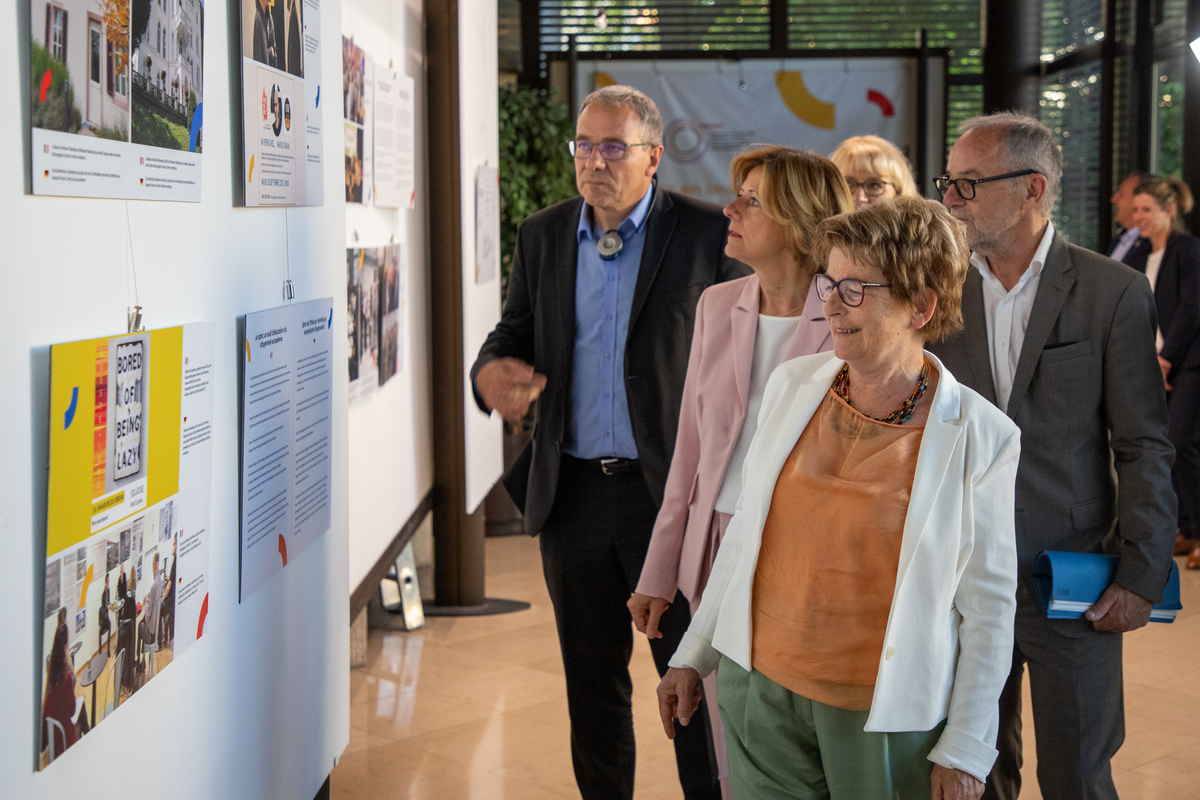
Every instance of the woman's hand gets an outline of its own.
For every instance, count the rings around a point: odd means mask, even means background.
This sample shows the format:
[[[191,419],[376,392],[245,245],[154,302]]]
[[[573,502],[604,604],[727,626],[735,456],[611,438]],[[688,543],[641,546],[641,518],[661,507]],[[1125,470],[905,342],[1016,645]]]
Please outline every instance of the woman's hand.
[[[662,614],[670,607],[670,602],[664,599],[641,594],[635,592],[627,602],[627,606],[633,619],[634,624],[638,631],[646,634],[649,639],[662,638],[662,634],[658,629],[658,624]]]
[[[948,769],[940,765],[935,764],[931,773],[932,800],[979,800],[984,791],[985,785],[971,774],[958,769]]]
[[[702,697],[702,690],[700,686],[700,677],[697,671],[691,668],[670,668],[660,683],[657,690],[660,714],[667,737],[672,740],[675,735],[673,719],[678,718],[681,725],[687,726],[692,716],[696,711]]]
[[[1160,356],[1158,358],[1159,365],[1163,375],[1165,388],[1167,391],[1171,391],[1172,387],[1168,380],[1168,376],[1172,368],[1172,364]]]

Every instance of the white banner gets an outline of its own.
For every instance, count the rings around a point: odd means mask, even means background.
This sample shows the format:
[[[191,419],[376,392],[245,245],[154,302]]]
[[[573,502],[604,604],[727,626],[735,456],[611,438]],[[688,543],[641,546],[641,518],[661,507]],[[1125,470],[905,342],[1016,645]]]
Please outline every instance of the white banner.
[[[663,117],[665,153],[658,174],[661,186],[723,206],[733,198],[728,175],[729,162],[741,150],[751,144],[779,144],[830,155],[845,138],[858,135],[875,134],[896,144],[916,169],[917,127],[917,63],[915,58],[878,57],[842,59],[767,59],[738,61],[579,61],[577,71],[576,97],[580,100],[596,87],[614,84],[633,85],[655,100]],[[928,140],[925,144],[929,176],[942,168],[945,116],[943,59],[929,59]],[[928,177],[915,176],[923,193],[934,194]]]

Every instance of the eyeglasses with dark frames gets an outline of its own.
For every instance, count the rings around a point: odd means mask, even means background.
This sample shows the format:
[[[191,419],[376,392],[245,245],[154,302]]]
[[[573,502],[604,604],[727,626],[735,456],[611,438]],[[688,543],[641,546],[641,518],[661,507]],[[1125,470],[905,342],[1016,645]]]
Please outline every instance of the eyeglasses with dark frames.
[[[627,144],[619,142],[601,142],[597,143],[586,140],[568,140],[567,145],[571,155],[577,159],[586,159],[590,157],[594,149],[599,151],[602,158],[606,161],[622,160],[626,157],[628,148],[654,145],[648,142]]]
[[[952,185],[961,198],[968,201],[976,198],[976,185],[978,184],[1036,174],[1041,174],[1039,170],[1029,169],[1017,171],[978,179],[969,179],[965,178],[951,179],[948,174],[934,178],[933,182],[943,199]]]
[[[883,194],[887,186],[896,186],[892,182],[876,179],[863,182],[859,182],[849,178],[845,178],[846,182],[852,196],[860,187],[868,197],[877,197]]]
[[[826,275],[818,273],[815,277],[815,286],[819,299],[823,302],[829,298],[835,289],[844,304],[851,307],[858,307],[863,303],[866,287],[888,288],[891,284],[865,282],[855,278],[845,278],[839,281],[834,281]]]

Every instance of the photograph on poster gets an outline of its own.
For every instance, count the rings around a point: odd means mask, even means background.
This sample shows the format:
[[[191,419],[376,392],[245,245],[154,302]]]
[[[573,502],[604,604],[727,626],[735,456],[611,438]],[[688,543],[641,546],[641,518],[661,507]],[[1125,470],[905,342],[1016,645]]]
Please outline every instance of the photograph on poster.
[[[345,198],[347,202],[363,203],[364,165],[364,142],[366,54],[350,38],[342,37],[343,86],[343,117],[345,169]]]
[[[333,299],[327,298],[246,315],[242,374],[240,577],[240,599],[244,601],[329,529],[331,522],[333,333]]]
[[[246,206],[319,205],[323,202],[323,182],[321,166],[320,57],[319,0],[239,0],[241,12],[243,158]]]
[[[381,249],[380,262],[381,281],[380,321],[379,386],[385,384],[400,369],[400,328],[401,314],[400,310],[402,289],[401,280],[401,246],[391,246]]]
[[[214,325],[200,324],[52,346],[43,645],[42,714],[38,737],[39,769],[47,766],[109,716],[204,634],[208,603],[208,530],[211,505]]]
[[[359,294],[359,367],[360,395],[363,391],[370,392],[378,384],[380,304],[380,292],[382,284],[379,279],[379,266],[383,248],[369,248],[364,250],[358,278]]]
[[[30,63],[30,112],[34,194],[200,202],[200,154],[203,148],[203,56],[205,0],[173,0],[161,3],[142,0],[30,0],[31,18]]]

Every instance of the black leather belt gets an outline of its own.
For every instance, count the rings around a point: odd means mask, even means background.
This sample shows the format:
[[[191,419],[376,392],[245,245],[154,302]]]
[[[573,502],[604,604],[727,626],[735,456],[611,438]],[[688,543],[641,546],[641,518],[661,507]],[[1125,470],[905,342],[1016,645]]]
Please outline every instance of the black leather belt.
[[[563,457],[591,471],[595,471],[610,476],[615,476],[635,473],[640,471],[640,461],[636,459],[614,458],[578,459],[564,453]]]

